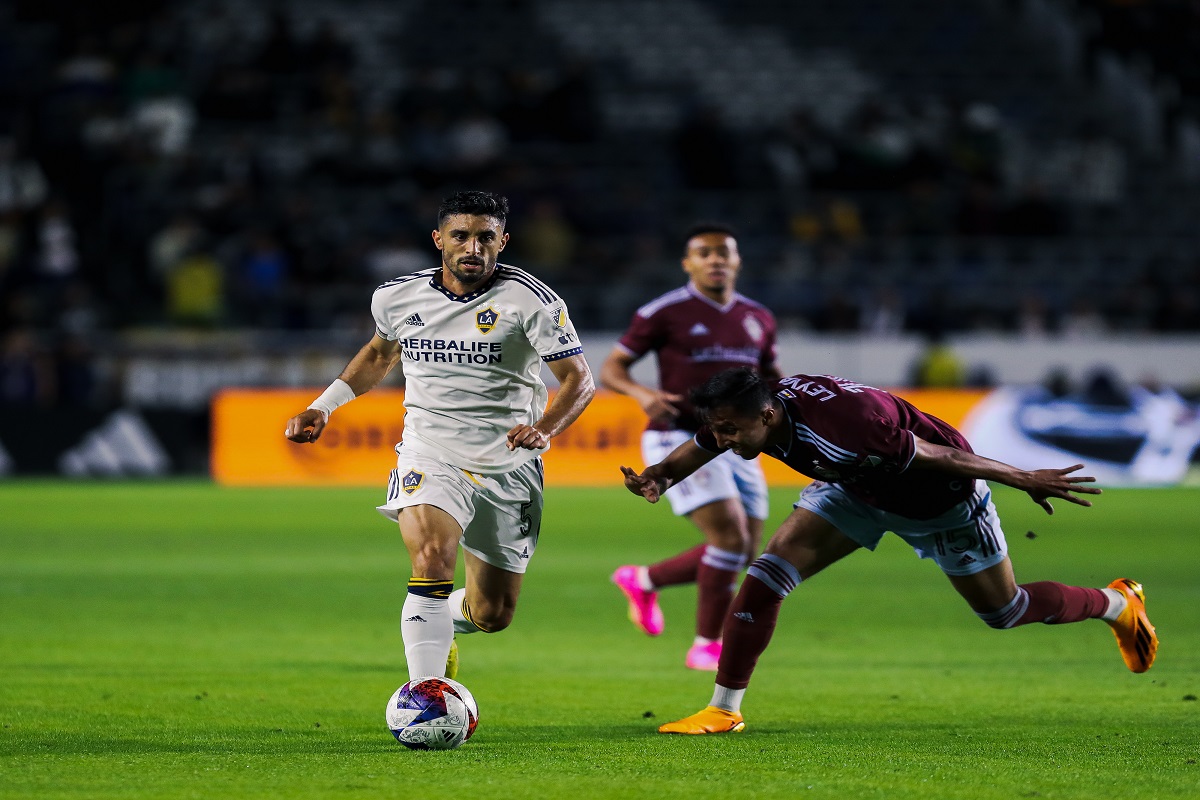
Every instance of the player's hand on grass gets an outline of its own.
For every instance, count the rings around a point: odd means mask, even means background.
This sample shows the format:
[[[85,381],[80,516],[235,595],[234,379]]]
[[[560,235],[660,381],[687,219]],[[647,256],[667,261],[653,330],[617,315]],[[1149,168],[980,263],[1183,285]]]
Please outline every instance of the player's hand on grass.
[[[1088,500],[1076,495],[1081,494],[1099,495],[1103,492],[1099,488],[1079,485],[1094,482],[1096,478],[1089,476],[1073,476],[1069,474],[1084,468],[1081,463],[1067,468],[1035,470],[1029,473],[1029,485],[1024,487],[1031,498],[1049,514],[1054,514],[1049,498],[1058,498],[1082,506],[1089,507],[1093,504]]]
[[[288,420],[285,430],[285,435],[289,440],[299,443],[311,443],[317,441],[327,424],[328,418],[322,411],[309,408]]]
[[[624,477],[625,486],[633,493],[643,496],[651,503],[656,503],[660,498],[665,488],[664,484],[661,480],[645,474],[639,474],[634,469],[624,466],[620,467]]]
[[[518,448],[531,449],[543,449],[549,446],[550,437],[542,431],[534,426],[521,424],[514,427],[508,432],[506,445],[509,450],[513,451]]]

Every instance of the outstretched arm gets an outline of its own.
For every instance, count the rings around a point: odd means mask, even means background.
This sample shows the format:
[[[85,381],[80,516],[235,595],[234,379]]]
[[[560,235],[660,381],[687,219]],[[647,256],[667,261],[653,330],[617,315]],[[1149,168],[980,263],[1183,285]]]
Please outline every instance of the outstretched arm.
[[[541,419],[531,426],[523,424],[514,427],[507,433],[507,445],[510,451],[517,448],[538,449],[548,446],[550,439],[559,434],[578,418],[594,396],[595,388],[593,377],[584,356],[580,354],[548,363],[549,368],[559,382],[560,386]]]
[[[682,480],[719,455],[698,446],[692,439],[675,448],[663,461],[649,467],[640,474],[631,468],[624,466],[619,467],[625,477],[625,485],[632,493],[641,495],[652,503],[657,502],[665,491]]]
[[[634,399],[650,419],[665,421],[673,420],[679,415],[678,404],[684,400],[684,396],[644,386],[632,378],[630,368],[637,359],[620,348],[614,348],[607,357],[601,367],[600,378],[603,385],[609,389]]]
[[[977,478],[996,482],[1024,491],[1049,514],[1054,514],[1049,498],[1059,498],[1078,505],[1090,507],[1093,503],[1077,495],[1082,494],[1097,495],[1103,492],[1098,488],[1079,485],[1094,482],[1096,478],[1089,476],[1075,476],[1070,474],[1083,468],[1082,464],[1060,469],[1022,470],[1008,464],[990,459],[965,451],[931,443],[916,437],[916,453],[910,468],[933,469],[969,478]]]
[[[400,360],[401,348],[399,341],[389,341],[376,334],[354,357],[339,375],[338,380],[344,382],[345,387],[337,383],[328,391],[336,391],[336,386],[344,393],[348,388],[355,398],[375,387]],[[293,442],[308,443],[317,441],[328,422],[329,414],[321,409],[311,407],[288,420],[284,435]],[[343,402],[353,398],[347,394]]]

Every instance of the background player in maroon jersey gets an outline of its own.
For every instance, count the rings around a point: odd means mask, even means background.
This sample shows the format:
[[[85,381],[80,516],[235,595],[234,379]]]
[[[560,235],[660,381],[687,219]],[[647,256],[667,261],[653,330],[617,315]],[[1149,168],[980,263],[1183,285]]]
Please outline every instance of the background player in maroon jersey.
[[[1028,471],[975,455],[964,437],[953,427],[886,392],[836,377],[796,375],[768,384],[750,369],[735,369],[719,373],[691,394],[692,403],[706,424],[695,438],[640,474],[622,466],[627,488],[653,502],[676,482],[728,449],[746,459],[764,452],[817,481],[805,488],[791,513],[750,568],[724,624],[724,647],[711,704],[693,716],[661,726],[659,732],[694,734],[736,732],[745,728],[739,705],[758,659],[769,643],[783,599],[803,581],[862,546],[873,550],[885,532],[891,530],[910,543],[921,557],[934,559],[958,592],[985,623],[1000,630],[1034,622],[1057,624],[1099,618],[1111,625],[1127,667],[1143,673],[1154,661],[1158,638],[1146,615],[1142,586],[1124,577],[1102,589],[1075,587],[1047,581],[1017,585],[987,484],[989,479],[1024,491],[1050,514],[1052,497],[1090,507],[1081,494],[1099,494],[1101,490],[1084,485],[1095,478],[1074,475],[1082,466]]]
[[[687,231],[682,266],[689,279],[687,285],[662,295],[638,310],[624,335],[602,366],[600,377],[605,387],[635,398],[650,419],[641,444],[646,465],[660,461],[681,444],[690,440],[702,424],[685,398],[688,391],[723,369],[745,365],[772,379],[781,376],[776,363],[776,322],[770,311],[735,291],[735,283],[742,264],[733,230],[722,224],[702,223]],[[649,635],[660,635],[665,623],[656,597],[659,588],[696,582],[698,593],[696,636],[684,662],[690,669],[715,670],[721,649],[721,628],[738,574],[757,552],[768,510],[766,482],[757,460],[738,459],[730,453],[698,468],[686,481],[679,482],[664,493],[675,514],[686,517],[704,533],[704,543],[650,566],[625,565],[617,569],[611,578],[628,598],[631,620]],[[630,366],[650,351],[657,355],[659,380],[657,389],[640,384],[631,377]]]

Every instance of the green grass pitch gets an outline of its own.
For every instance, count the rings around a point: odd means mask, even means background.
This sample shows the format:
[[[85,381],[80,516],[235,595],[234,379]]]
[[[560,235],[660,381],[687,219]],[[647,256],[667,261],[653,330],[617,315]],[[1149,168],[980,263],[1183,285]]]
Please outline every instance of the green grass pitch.
[[[875,554],[859,552],[799,588],[787,601],[773,644],[763,657],[745,702],[746,733],[719,737],[666,737],[655,726],[699,709],[710,697],[712,677],[683,669],[696,598],[691,588],[664,592],[667,633],[650,640],[627,623],[623,599],[607,579],[615,565],[661,558],[697,541],[686,523],[617,489],[550,490],[540,545],[512,628],[496,636],[460,637],[463,680],[479,700],[482,721],[475,739],[457,751],[418,754],[397,746],[383,724],[383,703],[406,677],[398,621],[409,570],[397,532],[372,509],[383,490],[237,490],[202,483],[121,484],[0,482],[0,798],[688,798],[1200,798],[1200,540],[1197,490],[1109,490],[1091,510],[1061,504],[1052,518],[1014,491],[996,495],[1019,579],[1102,585],[1121,575],[1143,580],[1162,643],[1156,667],[1140,677],[1125,670],[1109,631],[1101,622],[992,631],[978,621],[932,565],[889,536]],[[795,492],[772,494],[773,522],[785,515]]]

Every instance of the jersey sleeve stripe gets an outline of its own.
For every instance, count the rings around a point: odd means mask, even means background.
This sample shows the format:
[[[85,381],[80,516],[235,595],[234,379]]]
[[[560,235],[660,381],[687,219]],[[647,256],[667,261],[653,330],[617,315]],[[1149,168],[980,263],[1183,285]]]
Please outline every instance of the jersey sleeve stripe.
[[[916,455],[917,450],[916,441],[916,434],[911,431],[907,431],[913,439],[913,452],[909,459],[898,472],[904,472],[910,467]]]
[[[643,317],[649,317],[666,307],[688,300],[690,296],[685,287],[679,289],[673,290],[644,305],[637,310],[637,315]]]
[[[376,292],[377,290],[423,278],[427,279],[433,276],[438,270],[436,268],[416,272],[411,274],[397,277],[382,284],[377,287]]]
[[[522,285],[529,289],[544,305],[550,305],[556,301],[555,296],[542,291],[532,283],[518,276],[512,275],[503,275],[504,278]]]
[[[801,424],[796,424],[795,431],[797,439],[810,443],[832,461],[843,463],[852,463],[856,458],[856,454],[834,445],[818,435],[809,428]]]
[[[576,347],[547,356],[542,356],[542,360],[545,362],[550,362],[558,360],[583,353],[583,347]]]
[[[522,270],[517,269],[510,266],[504,265],[500,270],[501,277],[518,283],[526,287],[545,305],[550,305],[560,299],[548,286]]]
[[[770,313],[766,306],[746,296],[736,292],[734,296],[736,301],[739,301],[756,309],[767,311]]]
[[[557,299],[557,295],[549,285],[528,271],[509,265],[503,265],[508,269],[517,274],[525,278],[535,285],[539,287],[544,291]]]

